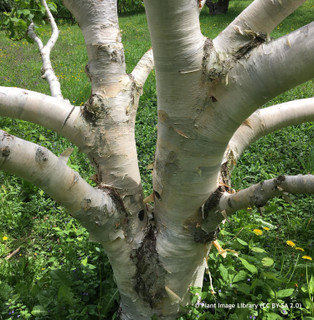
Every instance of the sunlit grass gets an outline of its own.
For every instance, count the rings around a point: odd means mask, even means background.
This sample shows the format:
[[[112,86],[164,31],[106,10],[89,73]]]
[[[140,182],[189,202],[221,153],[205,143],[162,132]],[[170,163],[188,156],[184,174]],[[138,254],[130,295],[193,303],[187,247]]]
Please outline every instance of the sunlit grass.
[[[64,299],[76,307],[70,312],[80,310],[75,319],[95,319],[98,309],[105,314],[104,305],[108,308],[107,312],[112,314],[117,307],[114,303],[117,295],[109,265],[99,246],[87,242],[88,237],[84,229],[67,216],[66,212],[40,190],[18,178],[0,172],[0,257],[4,262],[0,264],[0,319],[10,319],[13,310],[23,310],[25,320],[37,304],[43,304],[62,320],[67,317],[61,307]],[[219,239],[233,250],[244,250],[235,239],[235,235],[247,241],[254,240],[254,245],[266,248],[272,255],[272,259],[283,263],[279,267],[281,274],[287,274],[291,264],[295,262],[297,248],[306,250],[299,260],[293,280],[301,287],[305,285],[305,262],[310,263],[313,256],[313,223],[314,197],[292,196],[292,206],[283,199],[274,199],[261,213],[254,209],[243,210],[234,215],[231,224],[224,225]],[[283,174],[314,173],[314,154],[313,150],[314,128],[312,122],[280,131],[263,138],[249,148],[238,163],[233,176],[233,188],[240,189],[263,180]],[[83,36],[78,26],[61,25],[58,41],[52,53],[52,61],[56,74],[60,80],[64,96],[76,105],[82,105],[90,96],[90,85],[84,71],[87,59]],[[41,62],[37,46],[24,41],[16,42],[8,41],[0,31],[0,85],[19,87],[49,94],[49,87],[41,77]],[[145,168],[154,160],[156,135],[157,107],[154,71],[145,85],[137,116],[136,135],[140,166],[145,194],[151,193],[151,172]],[[142,55],[151,47],[145,14],[138,14],[131,16],[125,16],[120,19],[128,73],[132,70]],[[34,141],[48,148],[58,155],[71,144],[49,130],[20,121],[8,119],[0,119],[1,128],[24,139]],[[202,33],[212,39],[237,16],[250,1],[235,1],[231,1],[228,15],[212,17],[208,15],[208,8],[204,9],[200,17]],[[270,37],[276,38],[288,33],[313,20],[313,0],[307,2],[274,30]],[[265,106],[286,101],[314,96],[313,80],[281,94]],[[92,175],[93,170],[76,148],[70,162],[86,180]],[[41,35],[46,42],[51,32],[46,25]],[[286,245],[287,240],[296,242],[297,246],[295,250]],[[213,274],[217,285],[221,285],[219,275],[221,270]],[[219,263],[210,265],[213,271],[220,264],[228,265],[220,258]],[[8,260],[3,259],[18,248],[18,252]],[[235,295],[234,291],[229,291],[230,297]],[[313,272],[311,265],[306,265]],[[234,262],[230,257],[230,265]]]

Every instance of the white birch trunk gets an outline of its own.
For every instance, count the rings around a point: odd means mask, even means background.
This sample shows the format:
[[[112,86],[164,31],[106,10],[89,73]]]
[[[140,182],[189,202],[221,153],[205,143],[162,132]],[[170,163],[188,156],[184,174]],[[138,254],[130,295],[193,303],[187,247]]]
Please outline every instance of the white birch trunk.
[[[87,228],[92,240],[102,243],[112,265],[121,299],[118,318],[125,320],[144,320],[156,315],[158,319],[169,320],[179,316],[183,307],[190,303],[190,287],[201,287],[208,254],[212,241],[216,239],[220,222],[238,208],[251,204],[259,206],[270,198],[288,192],[313,192],[313,176],[281,177],[264,183],[265,189],[255,186],[236,194],[231,194],[226,182],[230,180],[231,170],[225,170],[224,157],[228,163],[238,158],[231,151],[238,147],[238,154],[261,134],[258,123],[262,117],[254,112],[264,103],[281,92],[314,76],[314,23],[272,42],[267,42],[267,36],[277,24],[303,2],[290,0],[272,1],[257,0],[214,40],[206,39],[200,31],[199,12],[205,1],[193,0],[145,0],[145,4],[153,49],[146,53],[129,76],[126,72],[123,47],[118,22],[116,0],[64,0],[65,4],[75,16],[84,35],[88,56],[87,72],[92,84],[92,95],[81,109],[66,101],[21,89],[0,87],[0,115],[38,123],[63,135],[79,147],[88,157],[95,168],[97,188],[92,188],[66,165],[68,151],[58,158],[45,149],[4,133],[0,132],[0,168],[23,177],[43,188]],[[158,136],[153,175],[153,208],[144,202],[135,144],[134,125],[139,99],[144,83],[154,64],[156,70],[158,105]],[[264,124],[268,121],[268,131],[293,123],[295,105],[289,105],[289,117],[273,123],[268,119],[271,113],[278,118],[279,108],[263,111]],[[251,137],[245,140],[242,122],[248,118],[253,122]],[[313,118],[313,112],[307,112],[304,106],[295,117],[306,121]],[[253,193],[259,201],[248,201]]]

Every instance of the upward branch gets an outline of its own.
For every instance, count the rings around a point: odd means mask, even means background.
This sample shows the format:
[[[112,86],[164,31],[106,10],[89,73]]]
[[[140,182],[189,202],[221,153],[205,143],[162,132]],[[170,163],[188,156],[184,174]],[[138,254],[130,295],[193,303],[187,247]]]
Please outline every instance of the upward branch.
[[[93,94],[106,95],[111,95],[117,92],[117,88],[120,88],[121,82],[126,75],[125,59],[124,54],[124,50],[121,39],[121,35],[118,23],[117,6],[117,0],[100,1],[96,0],[64,0],[64,4],[76,18],[81,29],[84,37],[88,55],[88,64],[86,67],[86,72],[91,81]]]
[[[206,66],[209,76],[213,74],[218,77],[211,82],[216,86],[212,89],[216,105],[220,104],[219,109],[217,107],[217,122],[224,122],[221,134],[229,141],[234,133],[244,120],[248,118],[254,111],[279,94],[293,87],[313,78],[314,58],[312,53],[314,50],[314,21],[290,34],[284,36],[271,42],[260,44],[243,55],[238,57],[234,61],[234,57],[224,60],[215,60],[221,68],[211,67],[214,62],[210,59],[208,60]],[[219,54],[210,57],[219,57]]]
[[[234,55],[235,53],[249,44],[252,40],[252,36],[257,35],[265,39],[278,24],[305,2],[305,0],[255,0],[252,4],[245,9],[230,25],[214,39],[214,45],[217,51],[222,52],[227,52]]]
[[[43,6],[45,7],[46,13],[52,29],[52,34],[46,45],[43,45],[42,41],[35,32],[33,23],[31,23],[29,27],[27,32],[30,37],[36,42],[40,51],[41,56],[43,65],[42,70],[42,78],[46,79],[50,87],[51,95],[56,98],[63,99],[60,83],[57,77],[54,72],[50,59],[50,54],[58,38],[59,32],[58,28],[45,0],[41,0]]]
[[[147,78],[154,66],[153,56],[153,52],[150,48],[143,56],[133,70],[131,74],[133,77],[137,86],[141,88],[142,89],[144,85]]]

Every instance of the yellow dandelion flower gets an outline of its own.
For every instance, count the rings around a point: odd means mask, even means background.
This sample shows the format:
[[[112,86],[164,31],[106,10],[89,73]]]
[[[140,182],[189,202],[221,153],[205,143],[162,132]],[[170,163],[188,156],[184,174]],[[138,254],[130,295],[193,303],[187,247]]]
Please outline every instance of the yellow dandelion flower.
[[[270,229],[271,228],[265,227],[263,227],[264,230],[269,231]]]
[[[295,247],[296,250],[304,251],[304,249],[300,247]]]
[[[3,236],[2,239],[4,241],[8,240],[8,237],[7,236]]]
[[[257,235],[259,236],[263,234],[263,231],[259,229],[254,229],[253,232]]]
[[[301,258],[308,260],[312,261],[311,260],[313,259],[309,256],[304,256]]]
[[[295,243],[292,241],[288,240],[287,239],[286,244],[292,247],[295,247]]]

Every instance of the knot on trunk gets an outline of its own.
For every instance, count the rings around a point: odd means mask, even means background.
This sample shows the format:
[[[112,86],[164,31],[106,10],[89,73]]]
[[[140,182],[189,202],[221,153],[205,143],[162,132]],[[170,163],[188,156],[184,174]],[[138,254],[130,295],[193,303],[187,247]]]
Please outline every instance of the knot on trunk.
[[[99,119],[109,114],[109,104],[106,98],[101,95],[97,94],[92,94],[89,99],[84,105],[82,112],[83,115],[85,119],[95,125],[95,122]]]

